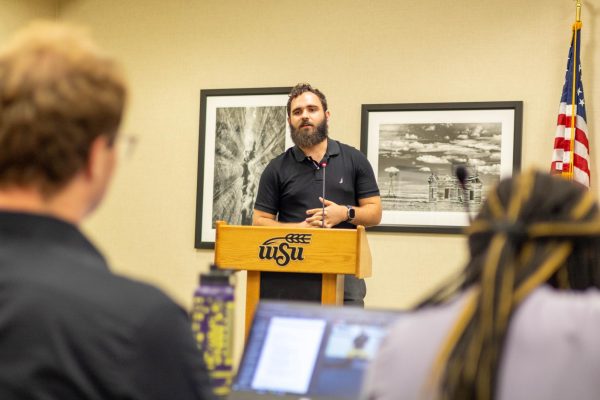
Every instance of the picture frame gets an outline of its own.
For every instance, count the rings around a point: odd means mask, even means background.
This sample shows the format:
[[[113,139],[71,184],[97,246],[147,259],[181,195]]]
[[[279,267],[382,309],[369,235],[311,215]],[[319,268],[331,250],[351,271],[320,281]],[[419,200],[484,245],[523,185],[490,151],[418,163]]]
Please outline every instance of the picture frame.
[[[286,104],[291,87],[269,87],[271,88],[208,89],[200,91],[199,135],[195,233],[195,249],[214,249],[216,221],[221,220],[234,225],[250,225],[252,220],[252,211],[260,176],[268,163],[292,145],[287,122]]]
[[[368,230],[388,232],[439,233],[454,234],[459,233],[469,224],[469,215],[474,216],[485,199],[487,191],[498,181],[518,171],[521,165],[522,101],[490,102],[381,104],[363,104],[361,112],[361,151],[367,155],[378,181],[382,201],[383,215],[381,224]],[[464,188],[456,177],[456,169],[461,165],[466,168],[467,176]]]

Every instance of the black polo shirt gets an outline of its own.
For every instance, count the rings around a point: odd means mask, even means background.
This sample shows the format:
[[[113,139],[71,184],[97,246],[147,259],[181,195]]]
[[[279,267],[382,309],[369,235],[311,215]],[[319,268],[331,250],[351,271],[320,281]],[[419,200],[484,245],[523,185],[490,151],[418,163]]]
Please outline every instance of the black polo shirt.
[[[306,210],[322,207],[319,197],[323,194],[323,179],[325,179],[325,198],[341,205],[358,205],[358,200],[379,195],[379,191],[372,168],[366,157],[359,151],[352,147],[328,138],[327,150],[323,159],[317,162],[309,158],[295,145],[269,163],[261,177],[254,209],[276,215],[279,222],[299,222],[306,219]],[[261,298],[290,298],[306,300],[320,299],[320,278],[309,274],[291,274],[261,273]],[[366,292],[364,280],[347,275],[344,280],[344,304],[362,305]],[[356,228],[348,222],[342,222],[333,228]],[[319,167],[322,161],[328,163],[325,168]]]
[[[379,195],[379,189],[371,166],[364,154],[352,147],[328,138],[326,154],[323,159],[317,162],[307,157],[298,146],[294,146],[270,162],[267,166],[261,177],[254,209],[277,215],[280,222],[300,222],[307,217],[305,210],[322,207],[319,197],[323,195],[323,179],[325,179],[325,198],[341,205],[348,205],[357,206],[359,199],[371,197]],[[334,228],[352,228],[355,226],[347,222],[342,222]],[[318,166],[323,160],[328,164],[325,168]]]
[[[114,399],[147,400],[200,400],[213,398],[208,375],[202,357],[193,340],[189,321],[185,312],[158,289],[112,274],[103,257],[75,226],[48,216],[0,211],[0,400],[99,400]]]

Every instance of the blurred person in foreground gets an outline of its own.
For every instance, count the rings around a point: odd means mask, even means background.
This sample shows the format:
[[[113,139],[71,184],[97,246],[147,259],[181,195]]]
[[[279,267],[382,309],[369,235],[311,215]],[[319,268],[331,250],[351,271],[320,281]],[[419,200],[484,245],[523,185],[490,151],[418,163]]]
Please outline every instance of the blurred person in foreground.
[[[103,256],[79,230],[78,225],[100,204],[115,168],[118,134],[127,92],[125,81],[114,60],[102,53],[83,32],[57,24],[38,22],[21,31],[0,52],[0,400],[29,399],[59,400],[108,399],[212,399],[209,379],[201,355],[196,348],[185,312],[158,289],[112,274]]]
[[[531,172],[502,181],[489,195],[480,213],[468,229],[470,260],[457,279],[452,279],[398,323],[390,332],[368,372],[363,399],[495,399],[508,400],[531,399],[596,399],[600,397],[600,290],[600,215],[597,204],[590,192],[578,184],[537,172]]]

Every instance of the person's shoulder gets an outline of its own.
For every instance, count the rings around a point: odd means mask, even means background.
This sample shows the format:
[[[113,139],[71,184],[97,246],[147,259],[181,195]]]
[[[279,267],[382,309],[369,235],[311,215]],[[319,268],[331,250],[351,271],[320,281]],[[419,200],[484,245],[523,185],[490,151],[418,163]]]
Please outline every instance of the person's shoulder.
[[[176,325],[187,324],[188,315],[184,308],[163,291],[156,286],[126,277],[115,275],[111,285],[114,299],[105,297],[99,300],[96,296],[96,310],[103,315],[105,320],[120,321],[123,325],[128,327],[130,333],[137,336],[141,330],[146,335],[162,337],[165,333],[163,326],[170,326],[174,332]]]
[[[105,273],[89,274],[85,279],[69,280],[67,284],[55,286],[53,292],[53,301],[72,304],[72,312],[84,315],[101,315],[100,319],[118,321],[127,325],[134,325],[138,322],[152,315],[168,313],[180,308],[174,301],[161,290],[154,286],[137,280],[106,271]],[[83,282],[87,283],[85,288],[78,288],[77,285]]]
[[[14,317],[23,323],[27,320],[37,320],[41,326],[48,324],[44,329],[50,329],[54,326],[61,325],[66,333],[85,341],[97,334],[93,332],[115,332],[106,327],[117,327],[128,335],[137,335],[138,329],[149,320],[154,319],[162,321],[168,321],[186,314],[184,310],[158,288],[146,283],[114,274],[107,270],[84,265],[68,269],[52,269],[53,274],[38,278],[21,279],[12,291],[16,291],[11,301],[20,313]],[[113,334],[105,334],[108,341]],[[65,273],[61,276],[57,275],[58,271]]]
[[[119,275],[112,275],[113,279],[113,289],[120,292],[121,300],[125,300],[131,309],[126,311],[130,313],[142,312],[144,309],[148,312],[154,312],[155,310],[169,308],[180,308],[167,294],[155,286],[150,284]]]
[[[464,295],[461,294],[451,301],[440,305],[425,307],[421,309],[406,312],[399,319],[390,329],[388,337],[390,342],[399,341],[403,348],[409,343],[437,343],[450,326],[464,303]]]
[[[516,311],[513,317],[514,322],[515,336],[537,338],[537,332],[544,331],[549,340],[559,341],[571,337],[577,337],[583,342],[595,339],[600,332],[600,290],[594,288],[583,291],[563,290],[558,290],[548,286],[542,286],[533,291],[523,302]]]
[[[337,140],[331,140],[334,142],[339,146],[340,151],[344,156],[352,158],[354,160],[364,161],[368,159],[367,158],[363,152],[353,146],[343,143]]]
[[[337,143],[340,148],[341,151],[346,152],[352,154],[358,153],[363,154],[358,149],[353,146],[350,145],[342,142],[341,141],[332,139],[333,142]]]
[[[594,317],[600,320],[600,290],[597,288],[590,288],[582,291],[568,290],[558,290],[546,285],[535,290],[524,302],[528,308],[534,310],[544,308],[551,308],[571,316],[576,317],[580,314],[584,314],[590,317]]]
[[[269,161],[266,168],[269,168],[277,170],[281,167],[281,165],[287,162],[294,157],[293,151],[293,147],[290,147]]]

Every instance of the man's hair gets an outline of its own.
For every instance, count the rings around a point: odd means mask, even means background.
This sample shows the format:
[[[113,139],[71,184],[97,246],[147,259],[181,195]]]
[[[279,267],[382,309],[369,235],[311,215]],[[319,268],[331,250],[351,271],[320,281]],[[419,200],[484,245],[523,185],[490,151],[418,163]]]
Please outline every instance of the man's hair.
[[[85,34],[75,28],[48,22],[36,22],[16,35],[12,41],[0,51],[0,188],[13,187],[34,187],[46,196],[50,196],[66,185],[84,166],[87,161],[91,144],[99,135],[106,135],[110,143],[114,142],[122,116],[126,95],[126,85],[120,70],[112,59],[102,54]]]
[[[559,289],[583,290],[590,287],[600,287],[600,213],[594,197],[581,185],[542,173],[532,171],[518,177],[505,180],[489,193],[480,213],[467,230],[469,236],[470,260],[460,277],[443,286],[420,306],[442,303],[453,297],[456,293],[466,291],[466,303],[450,334],[441,348],[434,366],[433,376],[440,379],[440,399],[494,399],[499,375],[498,371],[512,314],[528,295],[540,285],[547,284]]]
[[[327,101],[325,96],[318,88],[313,88],[310,84],[304,83],[300,83],[291,89],[293,90],[289,93],[289,97],[287,103],[287,112],[288,118],[291,114],[291,104],[292,100],[306,92],[310,92],[318,96],[322,104],[323,111],[328,111]]]

